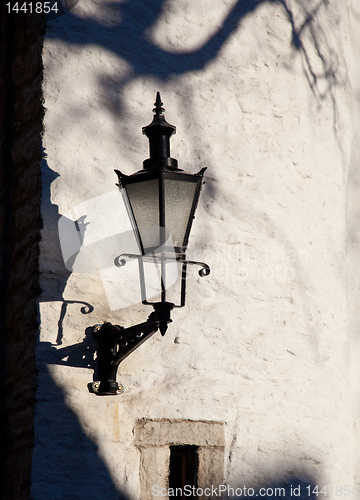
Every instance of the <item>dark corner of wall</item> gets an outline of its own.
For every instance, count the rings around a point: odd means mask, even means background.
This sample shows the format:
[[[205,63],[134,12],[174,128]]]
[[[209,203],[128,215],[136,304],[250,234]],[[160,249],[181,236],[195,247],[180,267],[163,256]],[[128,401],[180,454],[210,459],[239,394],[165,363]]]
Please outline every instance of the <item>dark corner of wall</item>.
[[[42,223],[40,210],[41,194],[42,123],[44,114],[42,102],[42,49],[45,30],[45,20],[42,14],[8,13],[4,1],[0,8],[0,189],[0,413],[0,499],[5,500],[21,500],[30,498],[32,452],[34,441],[34,420],[37,378],[35,350],[39,324],[38,314],[39,280],[39,246]]]

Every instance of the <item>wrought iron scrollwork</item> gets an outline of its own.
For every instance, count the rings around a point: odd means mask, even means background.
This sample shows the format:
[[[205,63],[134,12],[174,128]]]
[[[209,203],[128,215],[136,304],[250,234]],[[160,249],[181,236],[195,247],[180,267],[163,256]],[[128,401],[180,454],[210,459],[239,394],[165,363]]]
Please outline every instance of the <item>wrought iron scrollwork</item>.
[[[210,275],[210,268],[206,263],[195,261],[187,261],[184,254],[166,254],[158,255],[154,254],[144,255],[132,254],[128,253],[124,253],[114,258],[114,263],[116,267],[123,267],[126,263],[126,258],[131,259],[138,259],[139,266],[141,287],[143,292],[145,289],[143,262],[159,263],[162,261],[172,261],[182,263],[181,280],[181,301],[179,305],[173,305],[177,308],[184,307],[185,305],[186,286],[187,268],[188,264],[200,266],[202,268],[198,271],[199,277],[204,277]],[[149,302],[143,297],[142,303],[146,305],[153,305],[156,303]]]
[[[201,268],[198,272],[199,276],[202,277],[208,276],[210,273],[210,268],[206,263],[194,261],[187,261],[188,264],[192,264],[201,266]]]

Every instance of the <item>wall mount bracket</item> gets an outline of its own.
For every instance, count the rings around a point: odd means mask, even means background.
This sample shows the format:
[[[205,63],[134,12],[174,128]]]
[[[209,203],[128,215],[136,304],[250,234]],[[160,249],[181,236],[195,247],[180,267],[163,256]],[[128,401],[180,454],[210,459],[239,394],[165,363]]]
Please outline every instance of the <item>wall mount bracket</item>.
[[[167,329],[168,324],[172,321],[170,317],[170,312],[175,305],[166,301],[153,304],[154,310],[149,316],[147,321],[137,325],[127,328],[107,322],[93,326],[93,333],[98,343],[98,349],[97,353],[98,361],[98,374],[99,380],[88,384],[89,391],[98,395],[114,395],[124,393],[124,387],[116,381],[117,370],[120,363],[128,356],[159,330],[163,336]]]

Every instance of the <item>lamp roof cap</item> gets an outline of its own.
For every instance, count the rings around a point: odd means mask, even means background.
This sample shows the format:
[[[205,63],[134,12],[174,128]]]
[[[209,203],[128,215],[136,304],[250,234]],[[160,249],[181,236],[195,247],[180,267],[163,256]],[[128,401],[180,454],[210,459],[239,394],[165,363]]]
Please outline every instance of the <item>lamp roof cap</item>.
[[[176,127],[168,123],[165,119],[163,114],[165,110],[162,106],[163,104],[161,101],[160,92],[158,91],[156,95],[156,100],[154,104],[155,108],[152,110],[155,114],[152,122],[148,125],[142,128],[142,133],[149,138],[155,135],[164,135],[169,137],[176,132]]]

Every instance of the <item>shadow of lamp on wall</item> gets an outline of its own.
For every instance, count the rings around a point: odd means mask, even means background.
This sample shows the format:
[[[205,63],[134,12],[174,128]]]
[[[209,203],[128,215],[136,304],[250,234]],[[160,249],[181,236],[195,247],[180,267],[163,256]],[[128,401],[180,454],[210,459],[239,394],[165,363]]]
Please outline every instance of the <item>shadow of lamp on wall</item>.
[[[170,157],[170,138],[177,129],[165,120],[159,91],[156,98],[153,121],[141,131],[148,137],[150,144],[150,157],[143,162],[143,169],[128,176],[115,169],[119,181],[118,185],[123,195],[139,249],[139,255],[129,254],[122,254],[115,257],[114,264],[118,267],[125,266],[127,258],[138,260],[142,303],[146,305],[152,305],[154,310],[149,316],[146,322],[127,328],[109,323],[94,326],[93,331],[98,343],[97,359],[99,380],[89,384],[90,391],[98,395],[115,395],[123,392],[123,386],[116,382],[117,369],[121,362],[155,333],[159,330],[164,335],[171,320],[170,313],[173,308],[185,306],[187,264],[196,264],[201,266],[199,276],[207,276],[210,272],[209,266],[203,263],[186,260],[186,252],[189,236],[201,189],[206,168],[201,169],[197,174],[191,174],[179,169],[177,160]],[[160,275],[161,300],[157,302],[150,302],[146,299],[144,264],[151,262],[158,267]],[[167,268],[170,262],[181,265],[181,296],[179,305],[167,301]]]

